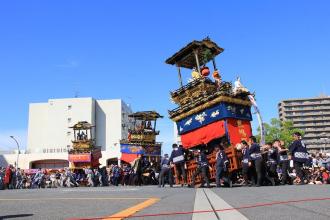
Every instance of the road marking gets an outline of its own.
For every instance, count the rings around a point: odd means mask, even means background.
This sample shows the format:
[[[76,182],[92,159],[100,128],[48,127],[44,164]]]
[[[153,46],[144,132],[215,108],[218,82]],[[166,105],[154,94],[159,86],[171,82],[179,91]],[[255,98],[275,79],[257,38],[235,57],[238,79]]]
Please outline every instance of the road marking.
[[[116,188],[80,188],[64,189],[58,192],[64,193],[69,192],[116,192],[123,191],[121,192],[132,191],[136,191],[139,189],[137,188],[129,188],[120,187]]]
[[[215,210],[219,210],[230,209],[232,210],[227,212],[225,211],[220,211],[216,212],[220,219],[223,220],[248,220],[248,218],[246,217],[238,211],[231,206],[210,189],[205,189],[204,191],[214,209]]]
[[[249,220],[245,216],[231,206],[222,199],[215,193],[212,190],[208,189],[197,189],[195,198],[194,211],[193,215],[192,220],[220,220],[218,219],[225,220]],[[227,212],[222,210],[231,210]],[[208,210],[207,212],[204,210]]]
[[[110,197],[104,198],[99,198],[101,197],[95,198],[87,197],[89,198],[1,198],[0,201],[43,201],[48,200],[46,201],[55,200],[144,200],[149,198],[124,198],[116,197],[108,198]]]
[[[148,207],[154,204],[160,200],[159,198],[150,198],[145,201],[129,208],[119,212],[115,214],[108,217],[103,218],[103,220],[115,220],[113,219],[119,220],[124,219],[134,214],[139,211]]]
[[[213,209],[204,192],[203,189],[198,188],[196,191],[194,207],[194,212],[198,212],[197,213],[193,213],[192,220],[218,220],[218,219],[214,212],[200,212],[198,211],[209,210],[213,210]]]

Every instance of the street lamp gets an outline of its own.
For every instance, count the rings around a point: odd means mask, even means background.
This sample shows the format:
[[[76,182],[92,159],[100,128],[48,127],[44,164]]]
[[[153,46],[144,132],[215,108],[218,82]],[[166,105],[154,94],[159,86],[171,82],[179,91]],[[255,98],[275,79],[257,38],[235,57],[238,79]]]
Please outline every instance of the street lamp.
[[[19,158],[20,148],[18,141],[16,140],[14,136],[10,136],[10,138],[11,138],[15,141],[17,145],[17,151],[18,149],[17,154],[16,168],[18,168],[18,162]]]

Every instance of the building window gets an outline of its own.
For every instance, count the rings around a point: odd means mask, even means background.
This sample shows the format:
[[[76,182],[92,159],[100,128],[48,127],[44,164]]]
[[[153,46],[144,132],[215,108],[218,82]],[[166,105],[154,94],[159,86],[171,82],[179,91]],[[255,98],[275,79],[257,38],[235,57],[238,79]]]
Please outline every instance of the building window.
[[[70,136],[71,135],[71,131],[68,131],[67,134],[67,136]]]
[[[71,123],[71,118],[69,118],[67,119],[68,123]]]
[[[68,105],[67,107],[69,111],[70,110],[72,109],[72,105]]]

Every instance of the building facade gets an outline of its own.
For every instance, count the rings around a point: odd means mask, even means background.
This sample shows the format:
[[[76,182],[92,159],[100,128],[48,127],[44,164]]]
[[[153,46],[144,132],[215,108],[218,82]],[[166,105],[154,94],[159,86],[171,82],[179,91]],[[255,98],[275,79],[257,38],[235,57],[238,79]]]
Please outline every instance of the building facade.
[[[29,109],[28,136],[26,153],[18,155],[20,168],[62,168],[69,165],[68,158],[68,150],[72,144],[71,142],[74,138],[73,130],[69,128],[80,121],[86,121],[94,125],[93,134],[97,146],[100,146],[102,150],[102,157],[100,160],[101,166],[111,163],[117,163],[121,156],[119,141],[128,136],[128,129],[131,123],[128,117],[132,112],[129,106],[119,99],[111,100],[96,100],[92,98],[70,98],[66,99],[51,99],[46,103],[36,103],[30,104]],[[17,160],[17,155],[3,155],[2,157],[12,164]]]
[[[310,150],[320,150],[322,151],[330,149],[330,96],[322,96],[316,98],[296,99],[282,100],[278,105],[279,116],[281,121],[289,120],[293,122],[294,128],[298,128],[305,131],[304,139],[307,146]]]

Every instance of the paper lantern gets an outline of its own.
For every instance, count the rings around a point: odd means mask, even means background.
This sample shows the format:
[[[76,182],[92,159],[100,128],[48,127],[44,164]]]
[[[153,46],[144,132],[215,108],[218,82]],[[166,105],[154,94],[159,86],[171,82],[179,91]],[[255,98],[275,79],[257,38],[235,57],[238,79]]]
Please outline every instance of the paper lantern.
[[[203,67],[201,70],[201,72],[202,76],[206,77],[207,76],[210,74],[210,71],[208,67]]]
[[[220,79],[220,75],[218,71],[216,69],[213,73],[213,78],[216,79]]]

